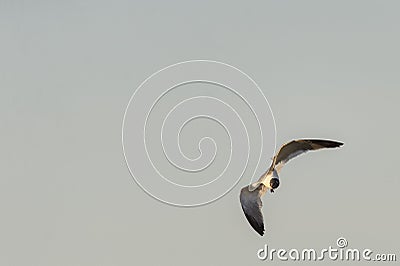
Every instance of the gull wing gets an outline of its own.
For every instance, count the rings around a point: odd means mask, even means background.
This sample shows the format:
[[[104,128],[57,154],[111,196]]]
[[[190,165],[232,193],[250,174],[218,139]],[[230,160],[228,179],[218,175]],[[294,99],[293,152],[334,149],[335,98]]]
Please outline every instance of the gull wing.
[[[336,148],[342,146],[343,144],[342,142],[320,139],[301,139],[297,140],[294,140],[282,146],[277,154],[274,158],[274,161],[270,168],[275,168],[279,172],[282,167],[290,160],[308,151],[313,150],[318,150],[324,148]]]
[[[248,221],[255,231],[262,236],[265,230],[264,225],[263,217],[261,209],[262,205],[261,197],[264,195],[267,190],[266,186],[262,184],[252,191],[249,190],[249,186],[246,186],[241,189],[240,196],[240,200],[243,211]]]

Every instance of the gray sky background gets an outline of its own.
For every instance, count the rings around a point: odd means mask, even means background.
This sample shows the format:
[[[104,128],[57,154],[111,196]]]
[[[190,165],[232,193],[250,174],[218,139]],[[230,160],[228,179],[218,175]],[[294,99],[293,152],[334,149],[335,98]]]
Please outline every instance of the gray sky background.
[[[370,248],[377,252],[400,254],[398,241],[400,218],[398,210],[400,184],[397,164],[400,128],[397,121],[400,92],[400,22],[398,1],[262,1],[238,4],[231,1],[145,1],[0,1],[0,130],[1,134],[0,201],[0,265],[257,265],[271,263],[258,261],[256,252],[266,244],[274,248],[326,248],[343,235],[352,248]],[[176,208],[161,203],[146,195],[133,181],[125,164],[121,146],[121,125],[125,107],[135,88],[152,73],[170,64],[191,59],[211,59],[232,64],[249,74],[260,86],[270,102],[277,123],[277,144],[299,137],[323,137],[345,141],[344,149],[304,155],[290,163],[282,172],[282,185],[274,195],[264,197],[264,211],[267,235],[261,239],[250,227],[242,214],[238,198],[239,189],[250,179],[245,177],[232,192],[213,204],[197,208]],[[326,261],[323,265],[340,263]]]

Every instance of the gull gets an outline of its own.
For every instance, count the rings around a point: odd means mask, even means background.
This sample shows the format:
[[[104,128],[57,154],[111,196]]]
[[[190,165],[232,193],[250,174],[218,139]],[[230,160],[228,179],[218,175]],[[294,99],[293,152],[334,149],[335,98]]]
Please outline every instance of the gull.
[[[310,150],[317,150],[325,148],[336,148],[341,146],[344,144],[338,141],[319,139],[300,139],[296,140],[293,140],[283,145],[272,159],[271,167],[262,175],[258,181],[242,188],[240,194],[240,200],[243,211],[248,221],[255,231],[262,236],[263,236],[265,230],[264,227],[263,217],[261,209],[262,205],[261,197],[269,190],[272,193],[279,187],[280,183],[278,174],[283,166],[290,160]]]

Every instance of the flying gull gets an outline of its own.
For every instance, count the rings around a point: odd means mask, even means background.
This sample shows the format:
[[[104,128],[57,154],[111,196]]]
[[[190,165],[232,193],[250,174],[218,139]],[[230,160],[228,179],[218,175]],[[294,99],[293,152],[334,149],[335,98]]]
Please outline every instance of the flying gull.
[[[336,148],[342,146],[343,143],[331,140],[315,139],[300,139],[289,142],[281,147],[277,154],[273,157],[271,165],[268,171],[262,175],[258,181],[242,188],[240,194],[240,200],[243,211],[248,221],[255,231],[262,236],[265,232],[262,211],[261,213],[262,203],[261,198],[268,190],[272,192],[278,187],[280,183],[278,174],[283,166],[290,160],[310,150],[318,150],[324,148]]]

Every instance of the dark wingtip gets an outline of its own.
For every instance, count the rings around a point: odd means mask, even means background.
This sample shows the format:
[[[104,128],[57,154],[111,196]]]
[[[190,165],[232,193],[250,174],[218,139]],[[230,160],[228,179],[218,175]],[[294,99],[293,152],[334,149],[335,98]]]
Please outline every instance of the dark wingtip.
[[[343,146],[344,144],[343,142],[335,141],[329,141],[329,145],[328,143],[329,147],[330,147],[334,148]]]
[[[261,236],[265,235],[264,234],[264,228],[262,227],[257,228],[253,227],[257,233]]]
[[[335,148],[343,146],[345,144],[342,142],[332,140],[318,139],[311,139],[307,141],[309,141],[314,144],[327,148]]]
[[[263,236],[264,234],[264,230],[265,232],[264,227],[258,227],[257,229],[253,227],[260,236]]]
[[[264,223],[260,224],[252,217],[245,212],[244,212],[246,217],[248,221],[252,227],[259,235],[263,236],[264,234],[265,229],[264,228]]]
[[[333,141],[332,140],[333,145],[332,143],[333,146],[331,147],[340,147],[344,145],[344,143],[343,142]]]

